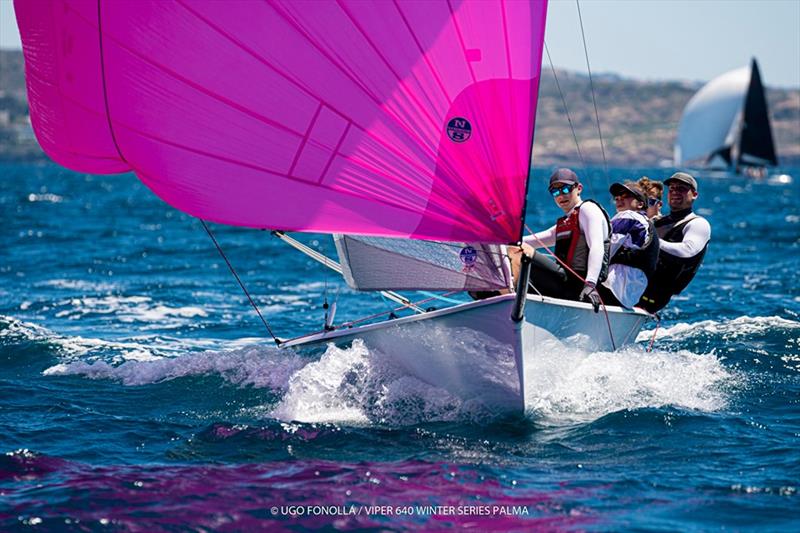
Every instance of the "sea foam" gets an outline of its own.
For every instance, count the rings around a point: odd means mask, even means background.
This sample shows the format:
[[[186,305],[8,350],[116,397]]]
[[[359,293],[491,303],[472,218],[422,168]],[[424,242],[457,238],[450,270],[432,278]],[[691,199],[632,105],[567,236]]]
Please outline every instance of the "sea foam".
[[[144,361],[131,360],[115,366],[104,361],[78,361],[57,364],[45,370],[43,375],[80,375],[93,379],[107,379],[119,381],[128,387],[162,382],[184,377],[206,375],[219,375],[232,384],[240,386],[249,386],[272,389],[278,391],[285,389],[292,375],[309,361],[292,352],[279,352],[275,347],[251,346],[226,352],[210,351]]]
[[[118,341],[58,336],[38,326],[10,319],[0,336],[19,335],[57,345],[63,352],[62,360],[44,371],[45,376],[81,375],[91,379],[109,379],[131,386],[162,382],[186,376],[219,375],[231,384],[271,389],[283,397],[267,416],[289,421],[400,426],[434,421],[485,420],[489,415],[481,404],[464,399],[408,374],[389,357],[357,340],[345,349],[331,345],[316,359],[256,343],[256,338],[227,342],[228,351],[202,345],[213,341],[187,340],[143,337]],[[551,338],[538,344],[526,368],[528,417],[545,424],[565,424],[590,421],[619,410],[669,406],[709,412],[724,409],[741,379],[736,370],[726,367],[716,354],[697,354],[686,350],[649,352],[641,345],[630,346],[616,352],[592,352]],[[798,323],[774,317],[742,318],[724,322],[706,321],[660,329],[656,338],[684,337],[694,331],[722,331],[729,335],[751,334],[781,322],[781,327],[800,328]],[[650,339],[652,332],[643,332],[639,340]]]
[[[671,352],[656,350],[649,352],[639,345],[630,346],[615,352],[588,352],[554,341],[549,341],[538,347],[530,361],[534,363],[526,368],[527,393],[526,402],[531,416],[545,424],[565,424],[591,421],[616,411],[644,408],[669,406],[707,412],[717,411],[726,407],[730,392],[740,380],[736,372],[725,367],[721,360],[713,354],[696,354],[686,350]]]

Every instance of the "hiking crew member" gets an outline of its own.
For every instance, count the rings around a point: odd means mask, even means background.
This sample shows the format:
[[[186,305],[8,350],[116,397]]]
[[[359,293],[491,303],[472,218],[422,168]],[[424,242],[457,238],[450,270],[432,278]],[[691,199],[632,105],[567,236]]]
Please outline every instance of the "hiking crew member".
[[[614,197],[617,212],[611,220],[610,259],[607,279],[598,288],[605,305],[620,305],[630,309],[638,303],[648,284],[655,270],[659,252],[659,240],[652,221],[648,219],[645,213],[646,197],[642,188],[636,182],[613,183],[609,190]]]
[[[660,240],[660,252],[656,270],[639,304],[643,308],[650,312],[657,312],[667,305],[673,295],[678,294],[688,286],[702,263],[710,240],[711,228],[708,220],[693,213],[693,204],[698,196],[698,186],[695,178],[685,172],[677,172],[664,182],[668,189],[669,214],[657,220],[654,224]]]
[[[537,292],[543,295],[564,299],[590,301],[598,311],[601,299],[595,287],[606,278],[608,268],[610,223],[609,218],[604,209],[594,201],[581,199],[582,186],[576,174],[571,169],[561,168],[551,174],[548,191],[565,214],[551,228],[523,238],[523,251],[532,255],[531,286],[528,292]],[[573,270],[574,274],[552,259],[532,250],[545,246],[549,248],[555,245],[554,254]],[[514,262],[518,266],[518,256]]]

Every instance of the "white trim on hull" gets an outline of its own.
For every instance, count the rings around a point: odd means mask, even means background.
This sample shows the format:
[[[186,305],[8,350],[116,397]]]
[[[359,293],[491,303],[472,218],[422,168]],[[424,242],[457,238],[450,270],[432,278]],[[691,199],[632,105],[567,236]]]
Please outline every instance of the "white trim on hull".
[[[544,340],[554,338],[578,343],[582,348],[594,351],[607,350],[633,342],[649,315],[641,310],[630,311],[617,307],[608,307],[608,323],[603,312],[594,313],[590,304],[529,295],[526,302],[525,320],[515,324],[510,318],[516,296],[508,294],[439,310],[358,327],[319,333],[286,341],[282,347],[305,347],[328,343],[345,345],[359,338],[371,349],[388,355],[410,375],[459,397],[464,401],[479,402],[493,412],[523,412],[525,408],[525,368],[530,366],[538,345]],[[614,340],[613,344],[609,332],[609,321]]]

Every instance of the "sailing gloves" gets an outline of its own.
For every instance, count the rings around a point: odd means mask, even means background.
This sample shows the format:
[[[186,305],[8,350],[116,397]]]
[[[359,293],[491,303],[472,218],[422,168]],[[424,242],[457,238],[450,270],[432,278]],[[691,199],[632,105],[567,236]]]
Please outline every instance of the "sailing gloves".
[[[587,301],[591,303],[593,307],[595,313],[599,312],[600,302],[601,304],[601,299],[596,289],[595,283],[587,281],[584,286],[581,292],[579,297],[579,301]]]

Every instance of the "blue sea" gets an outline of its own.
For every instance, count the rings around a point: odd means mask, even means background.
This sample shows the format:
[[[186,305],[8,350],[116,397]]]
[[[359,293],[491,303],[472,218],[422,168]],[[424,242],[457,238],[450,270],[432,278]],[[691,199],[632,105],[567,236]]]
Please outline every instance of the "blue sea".
[[[0,531],[70,531],[439,530],[454,527],[484,531],[698,531],[800,531],[800,206],[800,168],[783,169],[760,181],[701,174],[697,210],[713,224],[712,244],[695,282],[663,312],[661,324],[648,323],[635,344],[616,352],[586,352],[574,346],[540,356],[550,383],[527,398],[532,408],[524,417],[491,417],[432,385],[402,374],[362,343],[302,352],[276,348],[198,220],[167,207],[132,175],[94,176],[70,173],[55,164],[0,164]],[[286,338],[322,327],[324,301],[338,298],[339,321],[385,311],[393,305],[377,296],[350,291],[338,276],[264,232],[212,225],[213,232],[276,334]],[[647,175],[663,179],[670,169],[594,169],[581,171],[589,183],[585,192],[611,206],[608,182]],[[527,221],[532,228],[546,227],[561,213],[544,191],[547,169],[535,169],[530,188]],[[336,255],[329,236],[305,235],[297,237],[326,255]]]

